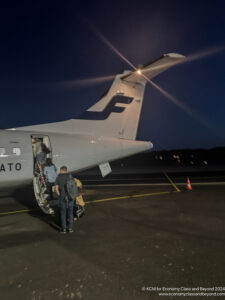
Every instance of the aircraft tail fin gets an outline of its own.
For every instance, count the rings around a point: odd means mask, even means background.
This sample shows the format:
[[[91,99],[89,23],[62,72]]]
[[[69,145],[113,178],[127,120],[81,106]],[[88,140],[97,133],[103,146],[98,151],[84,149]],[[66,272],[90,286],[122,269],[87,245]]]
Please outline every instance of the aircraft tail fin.
[[[110,88],[104,96],[102,96],[100,100],[77,118],[62,122],[39,125],[23,127],[21,130],[33,130],[63,133],[72,133],[112,137],[130,140],[135,140],[137,133],[146,82],[147,82],[147,78],[151,79],[183,60],[185,57],[179,54],[170,53],[172,54],[166,54],[153,62],[145,65],[134,71],[126,71],[122,74],[116,76]]]
[[[80,121],[85,120],[87,125],[89,125],[96,132],[101,133],[101,135],[110,136],[127,139],[134,140],[136,139],[137,132],[143,100],[145,86],[147,81],[146,77],[151,79],[184,59],[183,55],[173,54],[166,54],[157,60],[142,67],[134,71],[126,71],[122,74],[116,76],[109,90],[101,99],[78,118]]]

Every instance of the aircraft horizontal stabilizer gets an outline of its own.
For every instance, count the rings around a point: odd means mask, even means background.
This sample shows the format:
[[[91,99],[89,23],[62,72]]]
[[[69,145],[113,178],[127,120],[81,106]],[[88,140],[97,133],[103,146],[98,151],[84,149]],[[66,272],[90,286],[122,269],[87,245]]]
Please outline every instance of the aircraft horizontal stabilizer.
[[[120,78],[125,81],[137,83],[138,82],[146,82],[146,78],[151,79],[155,77],[169,68],[179,63],[180,62],[185,59],[185,56],[179,54],[173,53],[168,53],[170,54],[165,54],[161,57],[158,59],[139,68],[138,69],[123,76],[123,77]]]

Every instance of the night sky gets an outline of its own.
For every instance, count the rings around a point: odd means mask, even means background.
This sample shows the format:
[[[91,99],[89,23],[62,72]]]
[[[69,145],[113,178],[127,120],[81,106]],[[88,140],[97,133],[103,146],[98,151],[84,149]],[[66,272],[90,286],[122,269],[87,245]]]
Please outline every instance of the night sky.
[[[150,62],[165,53],[176,52],[187,56],[200,52],[225,46],[225,1],[172,1],[161,0],[155,1],[118,1],[114,0],[102,1],[15,1],[5,1],[0,10],[0,101],[1,105],[0,116],[0,129],[58,121],[75,118],[97,101],[107,88],[111,85],[111,81],[105,81],[95,84],[78,84],[76,80],[112,75],[129,70],[130,66],[111,50],[91,29],[88,22],[92,23],[104,36],[136,66]],[[189,148],[210,148],[225,145],[225,51],[219,51],[213,55],[179,65],[158,76],[153,81],[177,98],[207,122],[207,127],[179,108],[151,85],[147,85],[137,139],[152,141],[156,149]]]

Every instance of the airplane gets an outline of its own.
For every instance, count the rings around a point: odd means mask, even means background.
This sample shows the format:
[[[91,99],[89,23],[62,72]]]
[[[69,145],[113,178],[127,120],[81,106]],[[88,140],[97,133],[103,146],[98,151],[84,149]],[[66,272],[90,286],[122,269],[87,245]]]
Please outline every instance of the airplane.
[[[42,211],[47,214],[55,214],[50,205],[46,200],[45,191],[43,187],[42,177],[35,172],[35,161],[38,151],[40,151],[40,144],[44,143],[50,151],[48,155],[59,170],[62,165],[66,165],[70,173],[78,172],[95,166],[99,166],[103,176],[107,175],[111,170],[109,162],[148,150],[153,149],[153,144],[149,141],[137,141],[136,138],[143,100],[145,87],[147,82],[164,71],[185,59],[184,55],[173,53],[169,53],[162,56],[156,60],[132,71],[125,71],[121,74],[116,75],[112,84],[108,91],[100,98],[100,100],[77,118],[59,122],[0,130],[0,190],[5,191],[10,195],[17,187],[33,184],[35,198]]]

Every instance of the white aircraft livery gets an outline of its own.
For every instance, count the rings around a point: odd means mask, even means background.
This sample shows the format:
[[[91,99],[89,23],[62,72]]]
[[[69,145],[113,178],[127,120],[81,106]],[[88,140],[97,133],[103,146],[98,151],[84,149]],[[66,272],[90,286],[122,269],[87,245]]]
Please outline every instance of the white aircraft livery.
[[[37,164],[37,156],[42,150],[43,143],[48,150],[47,157],[51,158],[58,170],[64,165],[68,166],[68,171],[72,173],[96,166],[99,166],[103,176],[110,172],[110,167],[108,162],[151,149],[153,146],[151,142],[143,141],[137,141],[136,138],[142,105],[145,87],[148,79],[151,79],[186,58],[183,55],[171,53],[162,56],[161,58],[134,71],[126,71],[122,74],[118,74],[115,78],[110,88],[104,96],[94,105],[76,119],[53,123],[22,127],[4,130],[0,130],[0,189],[11,193],[20,186],[33,183],[36,200],[43,211],[49,214],[53,212],[47,200],[46,202],[44,177],[42,172],[42,168]]]

